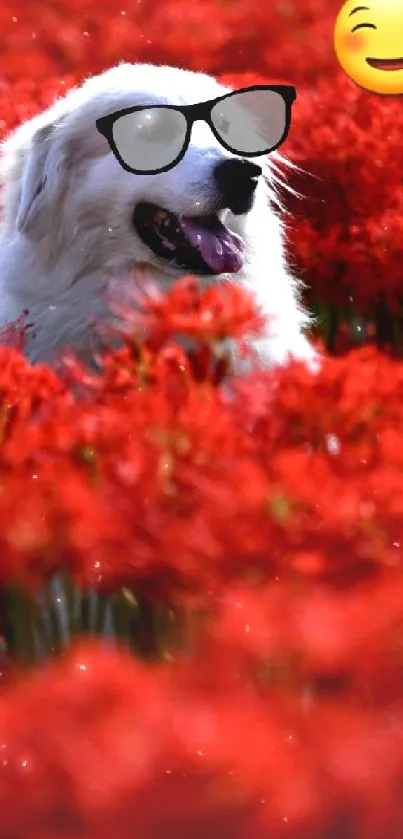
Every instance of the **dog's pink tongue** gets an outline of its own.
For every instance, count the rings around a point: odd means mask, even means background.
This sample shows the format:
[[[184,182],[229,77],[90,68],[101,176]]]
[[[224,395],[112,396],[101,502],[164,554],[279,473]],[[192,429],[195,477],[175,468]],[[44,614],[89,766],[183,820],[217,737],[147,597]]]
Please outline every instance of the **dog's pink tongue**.
[[[240,270],[244,261],[245,246],[241,238],[223,225],[216,216],[212,217],[181,217],[180,222],[184,234],[193,247],[198,248],[206,264],[211,268],[213,273],[234,273]]]

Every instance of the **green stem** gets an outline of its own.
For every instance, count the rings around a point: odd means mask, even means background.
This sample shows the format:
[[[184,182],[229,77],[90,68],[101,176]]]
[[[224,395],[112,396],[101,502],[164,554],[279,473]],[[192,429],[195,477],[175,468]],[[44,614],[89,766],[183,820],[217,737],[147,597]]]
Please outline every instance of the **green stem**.
[[[35,625],[28,598],[14,588],[9,588],[5,594],[5,608],[7,617],[8,631],[8,650],[19,664],[23,666],[29,666],[36,663],[38,655],[35,642]]]
[[[60,615],[57,607],[55,603],[55,599],[54,594],[48,585],[45,590],[45,603],[46,611],[49,622],[51,642],[50,641],[51,651],[58,653],[63,647],[65,642],[63,636]]]
[[[137,631],[134,640],[135,646],[138,652],[148,658],[155,658],[158,652],[156,609],[147,598],[140,598],[138,604],[136,626]]]
[[[131,628],[130,614],[131,609],[127,601],[122,593],[120,593],[111,597],[112,626],[115,637],[121,641],[126,646],[130,644]]]
[[[94,624],[94,630],[96,634],[101,635],[103,634],[106,628],[106,624],[109,608],[110,610],[110,599],[102,595],[97,594],[96,606]]]
[[[67,569],[61,574],[61,580],[65,601],[66,615],[67,613],[68,631],[70,637],[75,632],[75,625],[77,606],[77,590],[71,575]]]
[[[44,617],[43,610],[37,602],[31,600],[27,602],[27,608],[30,616],[29,620],[33,631],[35,642],[37,656],[38,660],[50,654],[52,650],[52,644],[48,629]]]
[[[91,611],[91,593],[88,591],[83,591],[81,597],[80,611],[79,622],[79,630],[80,634],[91,634],[92,630]]]

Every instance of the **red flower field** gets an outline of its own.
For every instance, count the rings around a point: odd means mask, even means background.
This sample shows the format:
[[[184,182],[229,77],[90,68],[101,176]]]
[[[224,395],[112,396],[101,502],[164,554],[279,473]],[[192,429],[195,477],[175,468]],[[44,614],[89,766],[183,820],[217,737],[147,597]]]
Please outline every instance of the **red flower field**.
[[[88,0],[18,0],[0,5],[0,94],[2,135],[85,76],[122,59],[170,63],[211,72],[236,85],[264,80],[292,82],[298,90],[290,135],[282,150],[295,165],[286,176],[297,195],[285,192],[291,261],[306,284],[307,301],[318,317],[317,332],[328,351],[316,376],[297,363],[277,372],[256,372],[234,382],[219,340],[260,328],[251,300],[237,288],[207,289],[190,277],[127,317],[141,318],[147,336],[141,344],[129,335],[122,350],[106,355],[98,378],[71,358],[65,375],[28,363],[22,356],[19,333],[5,335],[0,352],[0,839],[283,839],[401,839],[403,832],[403,399],[402,322],[403,154],[400,98],[370,96],[344,77],[333,54],[332,31],[339,4],[333,0],[192,0],[131,0],[127,6]],[[186,353],[176,341],[178,333],[192,339],[194,351]]]

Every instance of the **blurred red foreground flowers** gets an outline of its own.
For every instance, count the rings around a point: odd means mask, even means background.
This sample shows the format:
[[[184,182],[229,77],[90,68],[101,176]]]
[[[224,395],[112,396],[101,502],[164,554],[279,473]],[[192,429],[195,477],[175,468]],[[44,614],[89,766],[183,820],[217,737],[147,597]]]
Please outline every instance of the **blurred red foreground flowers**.
[[[245,0],[138,0],[122,6],[110,0],[101,7],[88,0],[46,0],[46,4],[0,2],[0,129],[2,136],[85,76],[120,60],[166,62],[214,73],[233,85],[282,80],[298,87],[291,132],[283,151],[295,164],[286,179],[301,197],[285,193],[290,254],[296,272],[302,275],[326,346],[334,352],[315,376],[299,365],[233,380],[223,338],[246,339],[261,323],[249,297],[236,288],[205,289],[188,277],[163,298],[152,295],[128,312],[124,348],[104,356],[98,378],[70,358],[64,375],[25,362],[20,327],[4,336],[0,357],[0,839],[207,839],[401,839],[403,832],[403,573],[403,379],[401,302],[403,153],[400,98],[371,96],[341,75],[333,55],[332,32],[339,1]],[[379,346],[351,347],[369,340]]]
[[[256,372],[238,381],[230,378],[219,339],[259,328],[250,298],[236,286],[202,290],[191,277],[178,283],[163,299],[153,295],[132,313],[124,348],[105,357],[100,377],[93,377],[70,358],[67,381],[43,367],[31,368],[16,349],[1,350],[0,530],[2,609],[6,653],[0,702],[0,797],[3,835],[15,839],[26,836],[145,837],[165,835],[258,837],[303,836],[399,837],[403,826],[400,789],[403,779],[403,582],[401,570],[403,535],[403,454],[399,444],[403,412],[403,364],[368,348],[326,361],[316,376],[298,364],[277,372]],[[198,339],[189,355],[173,340],[176,333]],[[132,339],[133,317],[140,319],[145,337],[141,345]],[[38,672],[25,676],[16,664],[35,665]],[[76,646],[75,638],[84,634],[100,639]]]

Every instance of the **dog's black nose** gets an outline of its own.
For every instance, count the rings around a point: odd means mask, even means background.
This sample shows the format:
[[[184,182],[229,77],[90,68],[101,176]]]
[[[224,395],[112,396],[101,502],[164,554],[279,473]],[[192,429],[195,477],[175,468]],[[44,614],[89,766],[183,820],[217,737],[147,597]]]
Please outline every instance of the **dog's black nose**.
[[[262,168],[258,165],[246,159],[243,158],[226,160],[217,165],[214,171],[214,175],[219,189],[224,206],[229,208],[236,214],[240,214],[248,211],[252,204],[253,195],[258,183],[258,178],[262,172]]]

